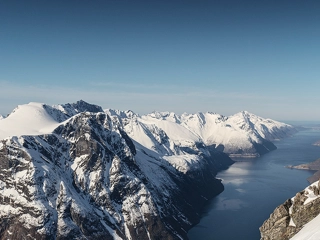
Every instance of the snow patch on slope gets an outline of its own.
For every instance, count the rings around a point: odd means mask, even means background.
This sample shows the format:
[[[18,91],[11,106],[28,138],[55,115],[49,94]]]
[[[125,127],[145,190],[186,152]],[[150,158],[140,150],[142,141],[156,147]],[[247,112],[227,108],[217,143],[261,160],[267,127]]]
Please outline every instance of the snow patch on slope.
[[[156,137],[157,133],[153,129],[158,129],[163,131],[168,138],[170,143],[172,143],[177,147],[185,147],[192,148],[199,143],[218,148],[231,156],[238,156],[243,157],[258,156],[276,148],[270,141],[286,137],[295,132],[294,128],[289,125],[268,119],[264,119],[253,114],[244,111],[228,117],[223,116],[219,114],[208,112],[204,113],[188,114],[177,115],[171,112],[155,112],[146,115],[140,116],[129,111],[123,112],[109,109],[104,111],[111,116],[119,118],[119,122],[123,124],[126,131],[133,139],[148,148],[157,151],[157,144],[151,135]],[[170,145],[172,150],[173,145]]]
[[[9,116],[0,120],[0,140],[11,136],[32,135],[38,135],[48,133],[50,133],[60,124],[52,118],[47,112],[44,108],[44,104],[31,102],[31,103],[24,105],[20,105],[15,109],[13,111]]]
[[[293,237],[289,240],[319,240],[320,238],[320,230],[319,226],[320,222],[320,215],[318,215],[318,216],[308,223]]]

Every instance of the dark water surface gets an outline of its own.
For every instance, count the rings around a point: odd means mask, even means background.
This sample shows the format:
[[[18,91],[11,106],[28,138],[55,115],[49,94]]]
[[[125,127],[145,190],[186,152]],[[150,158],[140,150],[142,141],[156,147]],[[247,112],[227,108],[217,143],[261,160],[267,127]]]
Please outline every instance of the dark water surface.
[[[235,163],[227,170],[219,173],[217,178],[221,178],[226,189],[210,203],[206,208],[200,223],[189,231],[188,236],[191,240],[233,240],[237,239],[250,240],[260,240],[259,228],[277,206],[303,189],[308,185],[307,178],[313,174],[309,171],[290,169],[286,168],[287,165],[296,165],[313,161],[320,158],[320,147],[311,145],[320,139],[320,129],[310,129],[299,132],[292,137],[275,142],[278,149],[267,154],[259,158],[249,159]]]

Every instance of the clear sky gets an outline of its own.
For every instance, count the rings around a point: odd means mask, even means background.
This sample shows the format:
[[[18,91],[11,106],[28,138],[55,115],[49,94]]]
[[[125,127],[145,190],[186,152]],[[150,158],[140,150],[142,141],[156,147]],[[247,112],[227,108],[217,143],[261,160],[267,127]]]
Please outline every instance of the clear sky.
[[[73,102],[81,99],[108,108],[124,110],[130,109],[141,114],[153,111],[173,111],[177,113],[188,112],[209,111],[229,115],[245,110],[261,116],[281,120],[320,120],[319,102],[320,98],[320,0],[290,0],[286,1],[258,0],[246,1],[232,0],[211,1],[145,0],[100,0],[58,0],[54,1],[44,0],[2,0],[0,6],[0,113],[4,115],[11,112],[16,105],[33,101],[54,104]]]

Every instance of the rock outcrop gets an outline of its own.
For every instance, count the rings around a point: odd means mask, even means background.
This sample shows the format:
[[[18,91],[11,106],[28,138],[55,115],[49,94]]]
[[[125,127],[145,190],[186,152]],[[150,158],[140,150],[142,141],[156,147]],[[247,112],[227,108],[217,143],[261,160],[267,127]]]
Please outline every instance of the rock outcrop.
[[[263,224],[260,228],[261,236],[261,240],[288,240],[300,231],[303,227],[306,224],[320,214],[320,202],[319,189],[320,187],[319,180],[304,190],[296,194],[293,198],[289,199],[284,203],[277,207],[267,220]]]

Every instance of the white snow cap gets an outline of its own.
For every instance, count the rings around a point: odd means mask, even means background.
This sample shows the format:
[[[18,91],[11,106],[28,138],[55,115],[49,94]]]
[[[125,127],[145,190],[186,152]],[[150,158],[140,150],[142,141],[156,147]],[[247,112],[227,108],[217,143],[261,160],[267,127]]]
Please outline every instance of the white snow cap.
[[[42,103],[38,103],[30,102],[29,104],[21,105],[14,109],[12,113],[7,117],[0,120],[0,140],[11,136],[32,135],[37,135],[41,134],[50,133],[60,124],[54,120],[47,112],[44,108]]]

